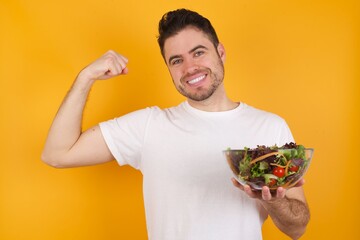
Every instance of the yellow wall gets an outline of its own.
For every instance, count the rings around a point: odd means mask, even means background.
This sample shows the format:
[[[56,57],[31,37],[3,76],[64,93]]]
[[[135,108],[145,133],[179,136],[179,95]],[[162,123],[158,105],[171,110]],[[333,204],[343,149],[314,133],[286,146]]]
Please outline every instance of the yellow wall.
[[[59,1],[25,0],[0,0],[0,131],[1,135],[0,186],[0,239],[8,240],[119,239],[146,239],[146,235],[141,188],[141,174],[128,167],[119,167],[115,162],[99,166],[60,170],[51,168],[40,162],[40,155],[47,131],[61,101],[79,70],[110,48],[128,56],[130,73],[126,77],[96,83],[92,91],[85,114],[85,127],[139,108],[151,105],[171,106],[183,100],[174,89],[168,73],[160,55],[156,41],[158,20],[165,11],[181,7],[194,9],[210,18],[227,50],[226,75],[226,87],[232,98],[279,114],[287,120],[298,143],[315,148],[315,155],[306,179],[305,189],[312,214],[308,230],[302,239],[359,239],[359,164],[360,110],[359,91],[360,38],[359,0],[301,0],[295,1],[282,0],[196,1],[144,0],[132,1],[100,0],[63,0]],[[264,227],[264,239],[287,239],[268,221]]]

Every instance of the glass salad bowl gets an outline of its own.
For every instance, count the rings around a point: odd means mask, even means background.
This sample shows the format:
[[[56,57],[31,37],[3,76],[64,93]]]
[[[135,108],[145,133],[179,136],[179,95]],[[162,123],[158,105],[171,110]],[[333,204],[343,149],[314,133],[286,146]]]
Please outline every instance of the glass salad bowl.
[[[271,191],[275,191],[278,187],[291,188],[304,176],[308,169],[313,155],[314,149],[310,148],[306,148],[302,145],[298,145],[294,143],[288,143],[281,147],[274,146],[270,147],[262,146],[252,149],[248,148],[240,149],[229,149],[223,151],[227,161],[233,173],[236,180],[243,185],[249,185],[254,190],[261,190],[263,186],[268,186]]]

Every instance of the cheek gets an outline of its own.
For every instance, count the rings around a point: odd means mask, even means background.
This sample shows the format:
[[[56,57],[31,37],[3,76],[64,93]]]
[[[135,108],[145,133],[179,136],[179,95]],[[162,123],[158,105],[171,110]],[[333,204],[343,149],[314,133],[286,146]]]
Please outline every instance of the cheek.
[[[178,83],[180,81],[181,77],[181,72],[176,70],[171,70],[169,69],[170,74],[174,83]]]

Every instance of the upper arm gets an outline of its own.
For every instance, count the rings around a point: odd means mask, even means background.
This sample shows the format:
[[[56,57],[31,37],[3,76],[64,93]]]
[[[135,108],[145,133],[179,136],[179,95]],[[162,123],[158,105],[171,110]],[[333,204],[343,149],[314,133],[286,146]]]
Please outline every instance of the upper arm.
[[[79,138],[73,146],[64,154],[62,159],[55,167],[63,168],[72,167],[86,166],[104,163],[108,162],[114,159],[114,158],[106,144],[102,134],[99,126],[97,125],[91,128],[90,128],[82,133]]]

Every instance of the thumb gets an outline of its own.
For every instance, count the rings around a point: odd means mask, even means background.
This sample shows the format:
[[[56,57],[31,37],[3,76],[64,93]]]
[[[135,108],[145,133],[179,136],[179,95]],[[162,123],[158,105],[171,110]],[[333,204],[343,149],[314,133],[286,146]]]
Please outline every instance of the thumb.
[[[128,74],[129,70],[128,71],[128,67],[126,67],[122,70],[122,74]]]

